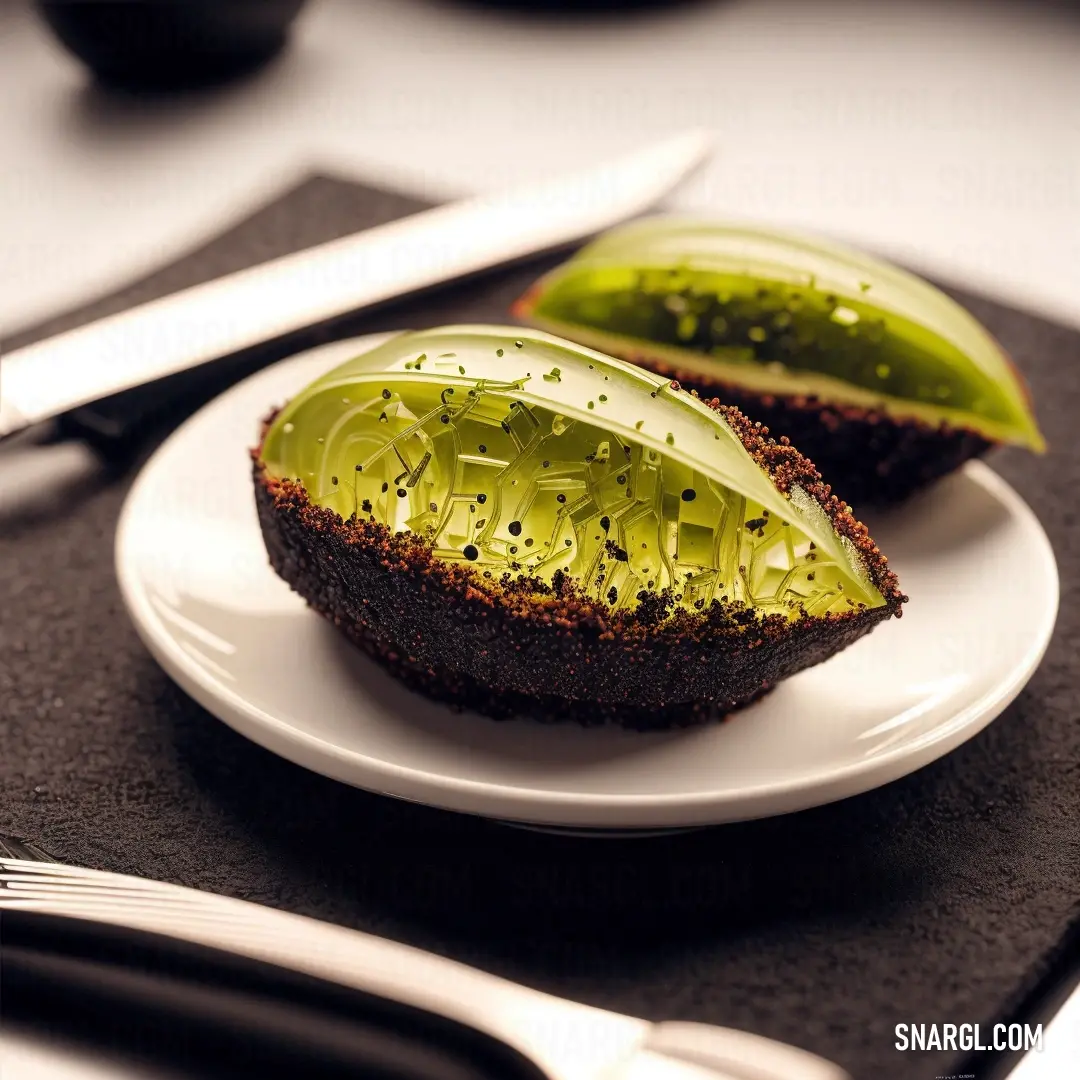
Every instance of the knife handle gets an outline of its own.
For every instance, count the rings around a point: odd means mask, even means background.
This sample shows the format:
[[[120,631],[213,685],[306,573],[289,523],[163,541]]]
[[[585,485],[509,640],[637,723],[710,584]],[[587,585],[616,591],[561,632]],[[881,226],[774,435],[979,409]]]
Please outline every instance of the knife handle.
[[[105,1053],[149,1057],[162,1067],[223,1080],[279,1072],[324,1080],[360,1076],[389,1080],[543,1080],[539,1068],[499,1041],[429,1012],[238,955],[136,930],[20,911],[4,912],[0,957],[0,987],[6,1020],[48,1038],[65,1037]]]
[[[323,987],[323,994],[343,994],[371,1009],[400,1009],[431,1033],[463,1031],[503,1052],[495,1076],[538,1079],[671,1080],[711,1077],[727,1080],[851,1080],[842,1069],[816,1055],[751,1033],[695,1023],[652,1023],[561,999],[405,945],[252,904],[162,883],[78,868],[0,859],[1,980],[10,969],[2,949],[19,948],[95,961],[130,952],[148,939],[170,939],[161,945],[173,966],[143,962],[141,969],[190,976],[192,959],[217,951],[213,976],[201,981],[215,987],[236,986],[237,971],[250,977],[238,990],[259,989],[264,964],[283,971],[266,975],[276,987]],[[260,980],[251,983],[252,964],[259,965]]]

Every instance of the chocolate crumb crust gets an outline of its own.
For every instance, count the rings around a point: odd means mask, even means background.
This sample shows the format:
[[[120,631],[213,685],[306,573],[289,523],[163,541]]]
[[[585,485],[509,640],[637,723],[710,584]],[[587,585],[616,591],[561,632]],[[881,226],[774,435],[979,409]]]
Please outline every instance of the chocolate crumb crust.
[[[521,715],[545,722],[616,723],[638,729],[671,728],[719,718],[759,698],[778,682],[843,650],[888,617],[900,616],[907,597],[865,528],[822,480],[815,467],[784,438],[777,440],[734,408],[713,399],[705,403],[720,412],[782,493],[798,484],[820,504],[836,528],[859,553],[886,605],[812,617],[765,616],[742,604],[716,602],[699,613],[680,607],[669,593],[652,593],[634,609],[614,611],[567,575],[556,573],[550,583],[536,577],[503,575],[435,557],[429,540],[417,533],[395,533],[372,517],[343,520],[336,512],[312,504],[301,482],[269,476],[257,448],[252,451],[254,489],[259,520],[272,568],[285,582],[359,647],[412,689],[459,709],[471,709],[499,720]]]
[[[828,403],[814,396],[762,394],[736,385],[685,372],[649,354],[625,354],[627,361],[675,380],[704,398],[717,398],[790,439],[855,505],[884,507],[899,504],[934,481],[956,470],[966,461],[983,456],[994,444],[975,432],[942,423],[936,426],[916,419],[897,419],[882,411],[859,406]]]

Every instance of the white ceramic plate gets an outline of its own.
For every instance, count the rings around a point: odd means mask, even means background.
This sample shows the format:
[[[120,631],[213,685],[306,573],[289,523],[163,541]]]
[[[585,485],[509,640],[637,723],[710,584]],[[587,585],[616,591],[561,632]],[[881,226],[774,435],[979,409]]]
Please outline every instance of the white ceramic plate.
[[[140,635],[159,663],[196,700],[243,735],[302,766],[361,788],[431,805],[510,821],[579,829],[668,829],[774,815],[841,799],[906,775],[955,748],[983,728],[1014,699],[1040,662],[1053,630],[1058,604],[1058,576],[1049,542],[1035,517],[1016,493],[984,464],[971,463],[900,511],[867,520],[911,599],[901,620],[892,620],[837,657],[782,684],[766,698],[722,724],[660,734],[503,722],[451,711],[405,689],[342,638],[272,573],[265,554],[254,508],[248,453],[261,417],[320,373],[361,349],[355,341],[328,346],[275,365],[235,387],[187,422],[155,454],[133,487],[118,527],[116,559],[123,596]]]

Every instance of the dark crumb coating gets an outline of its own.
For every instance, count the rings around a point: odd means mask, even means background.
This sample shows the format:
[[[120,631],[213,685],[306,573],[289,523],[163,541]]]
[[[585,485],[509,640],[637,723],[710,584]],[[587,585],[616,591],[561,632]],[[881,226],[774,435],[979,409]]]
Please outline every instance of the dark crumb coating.
[[[814,466],[783,439],[777,441],[734,408],[711,401],[783,493],[798,483],[820,503],[836,528],[862,555],[872,581],[887,601],[884,607],[789,620],[783,615],[762,616],[748,606],[716,603],[702,612],[686,611],[667,594],[651,595],[635,609],[616,611],[588,595],[570,577],[557,573],[550,584],[537,578],[504,576],[435,557],[427,539],[415,533],[394,533],[373,518],[342,520],[335,512],[311,504],[301,483],[268,476],[256,449],[252,456],[258,516],[273,570],[313,607],[406,684],[432,698],[499,719],[522,715],[545,721],[613,722],[636,728],[669,728],[716,718],[758,698],[779,681],[820,662],[858,640],[884,619],[901,615],[906,596],[864,527],[822,481]]]
[[[898,504],[929,484],[959,468],[964,462],[984,455],[994,444],[973,431],[942,424],[937,427],[915,419],[897,419],[863,406],[826,403],[817,398],[799,395],[767,395],[679,370],[677,366],[643,353],[624,356],[630,362],[676,380],[703,397],[715,397],[740,410],[774,432],[788,437],[855,506],[889,506]]]

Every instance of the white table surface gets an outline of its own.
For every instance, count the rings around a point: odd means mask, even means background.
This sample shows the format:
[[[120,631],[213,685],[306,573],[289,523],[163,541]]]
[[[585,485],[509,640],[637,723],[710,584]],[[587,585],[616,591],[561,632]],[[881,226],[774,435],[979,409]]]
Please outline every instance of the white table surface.
[[[74,302],[91,298],[186,248],[315,166],[433,196],[464,194],[618,153],[643,140],[686,126],[706,126],[718,135],[716,159],[672,202],[676,206],[815,229],[865,243],[942,277],[1080,326],[1080,17],[1049,5],[835,0],[705,0],[632,18],[540,22],[439,0],[311,0],[288,54],[256,77],[223,91],[179,101],[115,101],[92,89],[83,71],[36,22],[22,0],[0,0],[0,328],[9,333]]]

